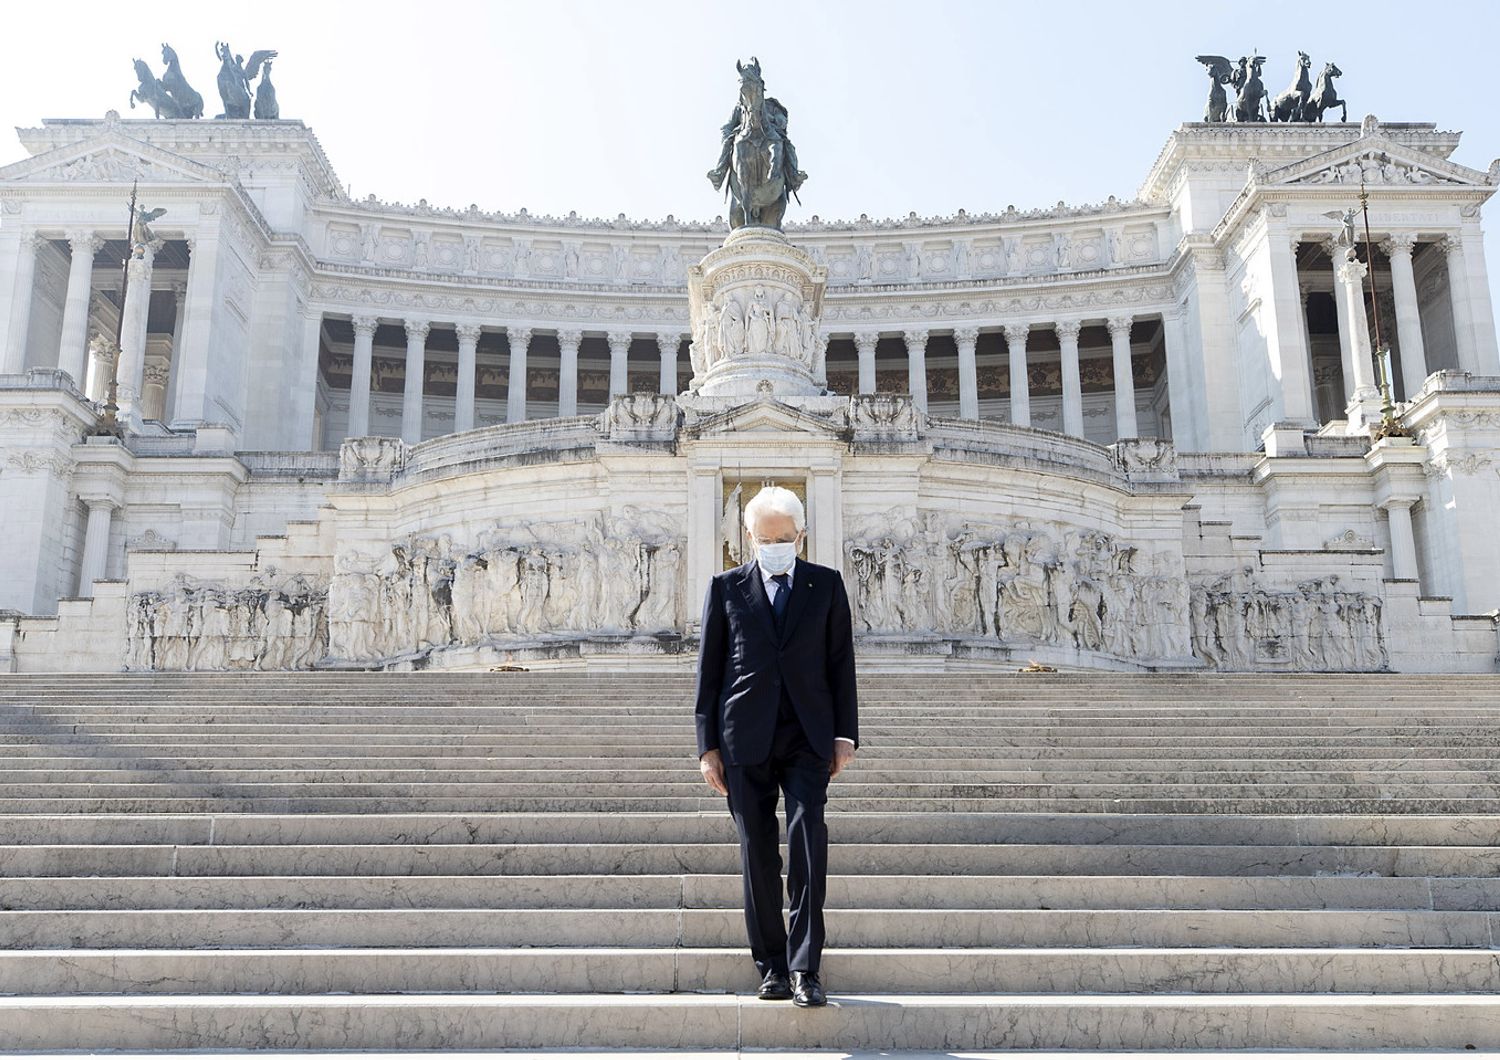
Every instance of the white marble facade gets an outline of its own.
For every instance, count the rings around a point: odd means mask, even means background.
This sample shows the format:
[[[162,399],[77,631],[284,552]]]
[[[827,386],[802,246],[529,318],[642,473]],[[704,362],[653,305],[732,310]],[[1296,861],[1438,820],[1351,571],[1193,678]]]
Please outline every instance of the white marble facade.
[[[807,497],[810,559],[843,568],[854,602],[861,657],[871,667],[979,668],[1035,661],[1100,668],[1495,671],[1500,650],[1500,365],[1479,218],[1500,177],[1450,162],[1459,137],[1428,124],[1184,125],[1173,133],[1133,199],[936,218],[790,222],[785,241],[731,238],[723,222],[599,220],[353,200],[302,123],[121,120],[115,115],[19,131],[31,158],[0,170],[0,524],[0,670],[690,665],[704,584],[721,565],[729,490],[775,480]],[[1325,215],[1354,204],[1361,181],[1369,188],[1375,303]],[[162,245],[132,267],[131,296],[119,303],[124,199],[135,180]],[[1378,308],[1408,438],[1370,439],[1379,414],[1370,330]],[[126,439],[84,438],[117,371]]]

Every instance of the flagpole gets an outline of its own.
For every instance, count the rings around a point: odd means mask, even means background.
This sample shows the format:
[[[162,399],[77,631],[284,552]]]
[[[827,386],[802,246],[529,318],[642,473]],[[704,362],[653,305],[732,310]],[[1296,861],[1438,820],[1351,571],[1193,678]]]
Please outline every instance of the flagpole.
[[[118,387],[126,301],[129,283],[129,264],[134,252],[133,240],[135,219],[137,208],[137,183],[133,181],[129,207],[129,213],[126,234],[126,253],[122,266],[120,286],[120,299],[115,337],[115,349],[106,396],[106,401],[101,418],[93,433],[97,435],[122,437],[124,431],[118,421]]]

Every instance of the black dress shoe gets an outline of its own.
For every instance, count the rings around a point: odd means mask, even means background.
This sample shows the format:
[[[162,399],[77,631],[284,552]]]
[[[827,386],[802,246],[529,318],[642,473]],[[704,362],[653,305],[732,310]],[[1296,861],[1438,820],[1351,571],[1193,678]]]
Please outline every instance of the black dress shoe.
[[[806,972],[793,970],[791,974],[791,983],[792,999],[795,1005],[802,1007],[813,1007],[826,1005],[826,999],[816,972]]]
[[[764,1000],[787,1000],[793,998],[793,992],[787,974],[773,969],[766,974],[758,992],[758,998]]]

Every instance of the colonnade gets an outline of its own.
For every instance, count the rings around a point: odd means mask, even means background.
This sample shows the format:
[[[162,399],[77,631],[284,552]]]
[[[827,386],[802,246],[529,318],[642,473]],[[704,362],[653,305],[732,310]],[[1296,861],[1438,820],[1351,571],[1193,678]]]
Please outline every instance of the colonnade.
[[[1032,425],[1030,363],[1027,344],[1033,331],[1051,327],[1058,339],[1061,361],[1063,432],[1082,438],[1084,434],[1079,338],[1083,326],[1093,322],[1080,317],[1047,322],[1012,321],[993,326],[1003,335],[1009,361],[1009,422],[1023,427]],[[979,394],[976,350],[982,327],[962,326],[939,330],[920,328],[903,330],[902,336],[906,349],[909,391],[915,404],[925,412],[928,406],[927,347],[933,334],[951,333],[958,353],[959,418],[979,419]],[[1137,317],[1119,313],[1102,321],[1110,334],[1117,438],[1136,437],[1139,429],[1131,351],[1131,329]],[[852,335],[858,358],[858,393],[876,393],[876,347],[882,335],[876,331],[859,331]]]

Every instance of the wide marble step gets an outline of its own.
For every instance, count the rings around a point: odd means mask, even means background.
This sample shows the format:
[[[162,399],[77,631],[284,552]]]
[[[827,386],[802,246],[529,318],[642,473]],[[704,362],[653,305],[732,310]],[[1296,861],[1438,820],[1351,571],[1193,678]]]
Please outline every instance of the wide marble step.
[[[753,992],[760,980],[739,949],[684,946],[669,948],[500,948],[475,946],[456,948],[241,949],[208,951],[196,949],[15,950],[0,954],[0,995],[67,996],[116,993],[124,983],[137,995],[482,993],[513,992],[592,993]],[[1500,993],[1500,964],[1491,952],[1478,949],[1267,948],[1263,947],[1145,948],[1097,946],[1074,948],[825,948],[821,971],[825,983],[851,993],[1014,993],[1081,994],[1145,992],[1177,993],[1189,982],[1196,994],[1299,992],[1341,994],[1407,994]]]
[[[1104,994],[835,994],[826,1009],[798,1010],[788,1002],[761,1002],[751,995],[503,994],[317,996],[285,995],[130,997],[0,998],[0,1049],[213,1049],[253,1046],[260,1049],[382,1050],[535,1048],[654,1049],[847,1049],[850,1041],[867,1050],[1080,1049],[1500,1049],[1500,998],[1492,994]]]

